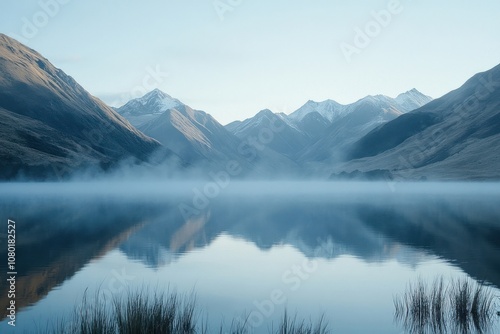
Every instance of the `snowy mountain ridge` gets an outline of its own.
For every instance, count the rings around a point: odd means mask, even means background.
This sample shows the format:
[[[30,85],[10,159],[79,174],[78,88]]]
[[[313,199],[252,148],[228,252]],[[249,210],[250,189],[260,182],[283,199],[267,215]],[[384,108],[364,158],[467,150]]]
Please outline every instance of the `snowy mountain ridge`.
[[[351,104],[343,105],[333,100],[326,100],[322,102],[317,102],[310,100],[297,110],[288,115],[289,119],[295,122],[299,122],[307,115],[313,112],[317,112],[331,123],[335,120],[340,118],[351,112],[361,103],[363,103],[368,99],[372,104],[385,105],[392,105],[401,112],[404,113],[414,110],[432,101],[432,98],[423,94],[414,88],[393,98],[383,95],[369,95]]]
[[[125,116],[128,115],[133,116],[152,115],[157,115],[161,114],[170,109],[178,107],[184,105],[184,104],[177,99],[173,98],[169,95],[158,89],[154,89],[154,90],[139,98],[134,99],[130,101],[123,106],[117,109],[118,113]]]
[[[335,101],[331,100],[326,100],[321,102],[317,102],[310,100],[301,107],[289,115],[287,116],[295,122],[299,122],[308,114],[312,112],[317,112],[326,119],[331,122],[336,118],[343,116],[347,111],[348,106],[340,104]]]

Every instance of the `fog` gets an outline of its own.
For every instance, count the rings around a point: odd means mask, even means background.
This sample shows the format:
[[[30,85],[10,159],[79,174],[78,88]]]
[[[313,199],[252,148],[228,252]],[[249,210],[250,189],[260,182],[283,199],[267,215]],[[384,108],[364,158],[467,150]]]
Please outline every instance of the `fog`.
[[[418,182],[350,181],[284,180],[269,181],[257,180],[244,180],[232,179],[228,173],[213,174],[208,180],[199,178],[176,180],[165,178],[124,179],[78,180],[63,182],[16,182],[0,183],[0,197],[59,196],[109,196],[117,198],[132,198],[153,199],[192,196],[198,195],[213,198],[222,196],[277,197],[316,196],[341,199],[365,197],[376,199],[383,197],[412,196],[446,196],[450,197],[465,196],[469,197],[480,196],[500,196],[500,184],[496,182]]]

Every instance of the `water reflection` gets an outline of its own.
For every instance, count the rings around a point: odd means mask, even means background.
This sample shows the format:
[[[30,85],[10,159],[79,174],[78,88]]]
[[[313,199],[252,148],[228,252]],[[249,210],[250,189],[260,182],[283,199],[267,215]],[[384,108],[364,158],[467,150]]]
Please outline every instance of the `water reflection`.
[[[430,255],[436,255],[458,266],[472,277],[497,287],[500,286],[500,218],[499,197],[485,194],[447,196],[433,195],[410,196],[390,193],[386,196],[366,196],[358,198],[337,196],[269,196],[260,200],[250,196],[216,197],[200,215],[185,219],[177,206],[185,199],[173,196],[160,200],[147,197],[120,199],[57,197],[30,197],[3,199],[0,208],[0,216],[14,218],[18,223],[17,261],[22,269],[19,270],[17,304],[20,308],[34,304],[93,260],[117,248],[132,260],[142,262],[152,269],[167,266],[189,252],[203,249],[223,234],[245,239],[265,250],[277,245],[291,245],[309,258],[333,259],[345,255],[351,255],[368,262],[378,263],[394,259],[408,266],[415,266]],[[0,282],[0,303],[5,306],[7,286],[5,282]],[[0,258],[6,258],[5,249],[1,249]],[[5,271],[5,262],[1,262],[0,270]],[[2,245],[6,238],[2,235]]]
[[[222,233],[240,237],[252,242],[262,249],[267,249],[280,244],[292,245],[309,257],[335,258],[346,254],[353,255],[369,262],[378,262],[394,259],[411,266],[416,265],[427,254],[433,254],[459,266],[476,279],[500,286],[500,209],[497,205],[499,198],[455,198],[451,200],[435,197],[409,200],[403,198],[382,202],[378,201],[354,203],[338,201],[301,199],[294,201],[268,200],[264,201],[236,199],[215,202],[203,215],[186,222],[176,210],[159,218],[139,231],[119,247],[131,258],[142,259],[152,266],[161,264],[151,256],[151,250],[155,248],[154,254],[169,254],[170,260],[186,251],[205,246]]]
[[[35,303],[45,296],[53,289],[72,276],[93,259],[99,258],[125,241],[143,225],[147,224],[148,218],[153,212],[144,207],[131,210],[124,203],[92,201],[83,201],[76,199],[52,198],[46,199],[38,198],[31,200],[5,200],[1,202],[0,213],[1,217],[10,217],[16,221],[16,259],[18,275],[16,281],[16,305],[18,310]],[[0,283],[0,305],[6,305],[9,301],[7,297],[8,285],[3,279]],[[7,258],[6,248],[2,247],[0,254],[0,258]],[[3,273],[7,271],[6,262],[1,262],[0,269]],[[6,235],[1,235],[1,244],[6,245]],[[2,308],[2,315],[6,314],[5,308]]]

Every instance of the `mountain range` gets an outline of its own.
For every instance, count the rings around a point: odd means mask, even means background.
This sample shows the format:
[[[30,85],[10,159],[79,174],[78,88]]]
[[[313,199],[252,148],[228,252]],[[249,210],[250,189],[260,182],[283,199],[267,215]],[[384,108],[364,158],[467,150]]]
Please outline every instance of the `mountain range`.
[[[76,81],[35,51],[0,33],[0,179],[11,179],[21,176],[43,179],[57,177],[90,167],[106,170],[125,160],[149,166],[153,155],[157,164],[161,164],[163,159],[175,157],[182,161],[183,168],[200,167],[207,171],[219,171],[230,164],[239,166],[238,176],[309,176],[329,178],[452,179],[498,179],[500,128],[500,66],[476,75],[455,91],[435,100],[413,89],[392,98],[384,95],[368,96],[346,106],[329,99],[322,102],[309,101],[289,115],[265,109],[248,119],[233,122],[224,126],[206,112],[194,109],[158,89],[130,101],[118,108],[111,108],[84,90]]]
[[[241,121],[232,122],[224,127],[210,115],[203,111],[195,110],[160,90],[156,89],[142,97],[130,101],[115,111],[126,118],[143,133],[157,140],[185,160],[191,162],[199,163],[203,161],[224,163],[231,160],[237,161],[248,169],[254,169],[255,165],[242,158],[242,144],[249,141],[255,142],[255,153],[258,157],[260,167],[265,166],[272,170],[278,166],[287,170],[301,170],[302,162],[314,160],[319,156],[326,155],[323,160],[335,161],[335,152],[340,152],[348,144],[360,138],[373,128],[409,111],[408,106],[421,105],[433,99],[414,90],[400,95],[395,99],[380,95],[367,97],[350,105],[343,106],[331,100],[319,103],[310,101],[297,111],[288,116],[282,113],[277,114],[268,109],[261,111],[251,118]],[[342,112],[338,113],[336,108],[330,106],[342,106]]]
[[[296,111],[287,116],[283,114],[274,114],[268,110],[262,111],[252,118],[242,121],[235,121],[225,127],[240,139],[255,135],[269,127],[271,123],[278,124],[281,129],[269,146],[274,150],[293,159],[301,164],[319,163],[330,164],[343,160],[344,149],[376,127],[429,102],[431,98],[414,89],[408,92],[401,94],[395,99],[383,95],[373,96],[368,96],[350,105],[342,105],[332,100],[320,102],[309,101]]]
[[[217,169],[224,168],[228,162],[236,161],[241,169],[241,176],[256,173],[268,173],[274,170],[280,170],[284,173],[290,171],[297,170],[297,164],[293,161],[267,147],[257,149],[234,135],[210,115],[203,111],[195,110],[165,93],[157,89],[140,98],[131,101],[115,111],[126,118],[144,134],[157,140],[168,149],[172,151],[185,161],[193,164],[213,167]],[[141,106],[137,109],[133,106]]]

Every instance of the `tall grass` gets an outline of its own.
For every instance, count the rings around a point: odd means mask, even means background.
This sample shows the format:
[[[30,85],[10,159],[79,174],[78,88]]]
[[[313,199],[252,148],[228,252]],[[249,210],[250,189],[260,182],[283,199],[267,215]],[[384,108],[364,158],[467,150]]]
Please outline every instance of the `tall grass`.
[[[44,332],[48,334],[131,334],[205,334],[209,333],[206,323],[200,322],[198,313],[195,306],[195,298],[191,296],[181,296],[175,293],[164,293],[152,292],[148,289],[141,289],[137,291],[129,291],[125,295],[113,298],[110,302],[104,299],[104,295],[97,292],[95,296],[91,299],[85,291],[81,304],[77,306],[69,319],[61,319],[47,328]],[[322,318],[315,324],[288,318],[286,311],[278,329],[269,331],[273,334],[328,334],[327,326]],[[219,333],[242,334],[253,333],[246,321],[242,323],[233,321],[229,329],[220,326]]]
[[[194,300],[180,300],[177,294],[164,295],[163,293],[155,293],[150,297],[147,291],[142,290],[138,292],[129,292],[126,298],[120,297],[114,299],[114,318],[118,333],[122,334],[147,333],[183,333],[188,334],[195,332],[195,311]]]
[[[277,334],[324,334],[328,333],[328,329],[324,321],[323,317],[315,324],[311,322],[299,321],[298,322],[295,316],[292,320],[288,315],[286,311],[278,329]]]
[[[435,279],[432,286],[430,294],[431,300],[431,308],[430,313],[431,317],[430,322],[431,326],[436,333],[442,333],[446,331],[446,323],[445,319],[446,313],[445,303],[447,291],[448,291],[445,285],[443,277]]]
[[[75,311],[75,321],[71,323],[72,325],[72,332],[83,334],[101,333],[104,334],[113,334],[114,332],[115,325],[113,321],[108,315],[108,311],[105,304],[99,303],[92,304],[88,299],[87,293],[84,293],[82,304]],[[91,307],[88,305],[94,305]]]
[[[463,279],[453,280],[445,285],[444,279],[441,277],[434,280],[430,285],[419,278],[415,284],[410,283],[404,294],[394,298],[395,318],[411,333],[469,333],[475,331],[480,334],[486,332],[492,327],[495,311],[493,290],[470,279]]]

